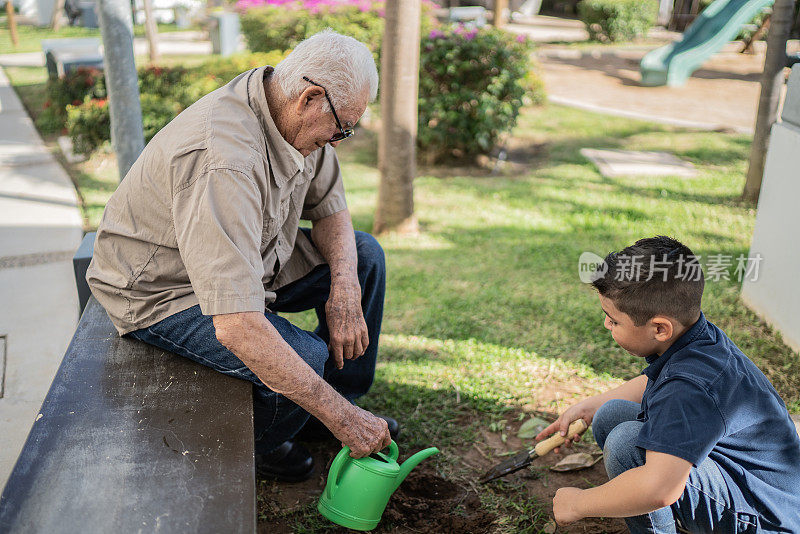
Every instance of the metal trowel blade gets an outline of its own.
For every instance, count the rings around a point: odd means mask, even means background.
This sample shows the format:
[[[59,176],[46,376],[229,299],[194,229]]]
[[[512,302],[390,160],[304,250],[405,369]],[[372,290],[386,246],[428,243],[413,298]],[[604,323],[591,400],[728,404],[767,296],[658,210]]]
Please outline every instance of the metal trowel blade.
[[[486,483],[509,474],[520,470],[529,465],[536,456],[535,450],[525,451],[519,453],[495,466],[485,473],[479,480],[480,483]]]

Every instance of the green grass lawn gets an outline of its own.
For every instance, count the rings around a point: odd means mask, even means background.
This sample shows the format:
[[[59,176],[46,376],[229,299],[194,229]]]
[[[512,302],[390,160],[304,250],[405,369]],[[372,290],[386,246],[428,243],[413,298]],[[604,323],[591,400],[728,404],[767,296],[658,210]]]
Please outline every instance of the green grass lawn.
[[[748,136],[716,132],[696,132],[550,105],[525,109],[515,130],[510,156],[515,165],[495,175],[473,167],[421,169],[415,184],[415,205],[422,232],[417,237],[387,235],[380,238],[387,255],[388,277],[381,349],[374,388],[362,404],[370,410],[397,416],[404,424],[403,449],[437,445],[445,453],[431,460],[442,475],[459,480],[475,475],[460,460],[473,445],[483,449],[487,433],[502,435],[508,421],[517,421],[522,413],[540,410],[556,413],[582,397],[637,375],[644,363],[617,347],[603,325],[603,315],[594,292],[578,280],[578,258],[584,250],[604,255],[647,235],[668,234],[683,241],[704,258],[712,254],[747,255],[756,211],[738,200],[743,184],[750,141]],[[768,376],[793,412],[800,411],[800,358],[784,345],[780,337],[740,303],[738,281],[708,281],[703,306],[708,318],[722,328]],[[578,152],[582,147],[669,151],[693,163],[700,173],[695,178],[604,178]],[[368,232],[372,227],[379,177],[376,165],[377,137],[364,127],[338,148],[355,227]],[[538,532],[545,520],[547,503],[510,484],[482,492],[481,500],[502,532]],[[117,181],[114,156],[102,154],[69,169],[86,202],[87,227],[94,227]],[[33,71],[7,69],[29,108],[36,106],[36,75]],[[299,533],[325,530],[311,505],[292,513]],[[292,317],[300,326],[313,327],[314,317],[309,312]]]
[[[449,477],[467,476],[457,457],[487,429],[499,429],[523,410],[561,411],[577,399],[639,374],[644,362],[618,348],[603,325],[604,316],[594,291],[580,283],[576,265],[583,250],[605,255],[647,235],[669,234],[685,242],[698,254],[747,254],[756,211],[739,201],[750,143],[750,137],[725,133],[689,131],[550,105],[525,110],[515,131],[513,157],[526,166],[498,177],[468,169],[421,169],[415,184],[415,208],[423,232],[417,237],[385,236],[381,240],[387,255],[388,272],[384,327],[375,387],[364,405],[378,412],[399,415],[406,426],[405,447],[441,445],[446,452],[437,467]],[[740,303],[737,281],[707,282],[703,306],[708,318],[726,331],[768,376],[794,412],[800,409],[800,358],[783,344],[780,337]],[[700,172],[696,178],[604,178],[578,152],[583,147],[668,151],[694,163]],[[372,227],[379,175],[376,169],[375,136],[363,129],[337,149],[344,169],[350,207],[356,228],[367,231]],[[521,523],[513,503],[540,510],[545,505],[506,488],[486,498],[484,504],[506,522],[506,532],[539,531],[541,522]],[[310,328],[315,320],[306,313],[296,319]],[[315,521],[312,512],[299,521]]]
[[[603,255],[647,235],[666,234],[682,240],[704,258],[711,254],[747,254],[754,221],[754,209],[739,202],[750,141],[747,136],[710,132],[694,132],[552,106],[525,110],[514,135],[519,158],[527,160],[529,169],[501,176],[467,176],[457,170],[447,177],[420,176],[415,183],[416,212],[423,231],[419,237],[387,237],[381,240],[387,252],[389,268],[385,331],[396,344],[412,335],[436,343],[486,343],[509,356],[519,350],[584,366],[589,372],[628,379],[638,373],[642,362],[620,350],[602,325],[603,315],[593,291],[578,282],[577,259],[584,250]],[[800,360],[776,335],[740,303],[737,281],[708,281],[703,309],[768,375],[794,411],[800,410]],[[669,151],[695,164],[700,172],[696,178],[604,178],[577,152],[583,147]],[[361,130],[360,141],[341,145],[339,151],[347,180],[350,206],[357,229],[371,229],[378,177],[374,156],[374,139]],[[485,362],[479,363],[473,374],[491,378],[492,386],[469,385],[470,374],[454,373],[452,380],[466,388],[519,406],[527,403],[529,392],[510,376],[502,380],[495,372],[483,373]]]
[[[55,33],[51,28],[17,24],[18,37],[19,41],[18,46],[14,47],[11,38],[7,19],[4,15],[0,20],[0,53],[41,52],[41,41],[45,39],[64,38],[100,37],[100,30],[96,28],[86,28],[78,26],[64,26]],[[158,24],[158,33],[180,31],[175,24]],[[142,38],[145,34],[144,25],[134,25],[134,35]]]

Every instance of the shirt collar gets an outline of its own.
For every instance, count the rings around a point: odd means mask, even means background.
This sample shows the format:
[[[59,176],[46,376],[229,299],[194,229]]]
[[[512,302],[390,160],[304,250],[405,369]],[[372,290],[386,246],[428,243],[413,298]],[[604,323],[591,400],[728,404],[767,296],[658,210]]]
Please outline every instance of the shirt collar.
[[[672,355],[681,350],[701,336],[706,330],[708,323],[702,311],[696,323],[685,332],[660,356],[656,354],[646,357],[646,360],[649,365],[642,371],[650,380],[655,381]]]
[[[258,118],[265,136],[267,151],[271,168],[279,186],[283,185],[299,172],[305,169],[305,157],[285,140],[278,130],[272,118],[268,106],[263,81],[265,75],[272,72],[273,67],[266,66],[252,70],[248,82],[248,96],[249,104]]]

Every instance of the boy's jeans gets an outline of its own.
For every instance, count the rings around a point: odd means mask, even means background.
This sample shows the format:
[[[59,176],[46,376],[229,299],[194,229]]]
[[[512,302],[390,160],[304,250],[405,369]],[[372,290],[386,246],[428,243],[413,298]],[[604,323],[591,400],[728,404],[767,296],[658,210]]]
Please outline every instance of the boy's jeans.
[[[330,270],[328,265],[320,265],[303,278],[276,291],[277,299],[269,308],[274,312],[296,312],[315,309],[319,324],[314,332],[304,331],[274,313],[266,312],[266,317],[284,339],[301,358],[350,402],[367,393],[373,381],[382,319],[385,288],[385,264],[383,250],[373,237],[363,232],[355,232],[358,257],[358,277],[362,292],[362,309],[368,330],[369,344],[364,354],[356,360],[344,360],[344,367],[340,372],[329,355],[327,345],[329,338],[325,308],[330,289]],[[217,341],[211,316],[203,315],[197,305],[164,319],[154,325],[129,333],[132,337],[188,358],[222,373],[253,382],[253,388],[256,452],[267,453],[293,437],[308,422],[309,414],[287,398],[270,390],[237,357]]]
[[[674,505],[656,510],[646,515],[625,518],[627,525],[632,534],[647,533],[670,534],[678,532],[676,522],[684,529],[692,533],[758,533],[757,520],[748,514],[737,513],[738,503],[734,502],[716,463],[708,458],[699,465],[692,468],[682,497]],[[609,478],[613,478],[628,470],[645,464],[645,451],[633,445],[643,424],[636,418],[641,409],[640,404],[623,400],[612,400],[605,403],[595,414],[592,425],[593,433],[598,444],[604,450],[604,461]]]

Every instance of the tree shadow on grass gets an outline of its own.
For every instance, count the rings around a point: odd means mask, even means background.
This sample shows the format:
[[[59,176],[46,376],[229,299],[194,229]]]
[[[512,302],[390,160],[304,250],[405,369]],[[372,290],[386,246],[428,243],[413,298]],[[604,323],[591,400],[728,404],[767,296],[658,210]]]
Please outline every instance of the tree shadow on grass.
[[[706,261],[709,256],[721,254],[735,258],[747,254],[746,248],[727,236],[700,229],[689,229],[684,225],[637,232],[634,227],[642,222],[633,215],[632,226],[577,229],[566,226],[560,231],[506,225],[477,228],[449,228],[433,233],[440,247],[416,247],[413,239],[388,242],[386,248],[388,272],[384,327],[385,333],[457,340],[475,340],[585,364],[595,371],[620,378],[632,378],[644,365],[642,360],[628,354],[616,345],[603,325],[603,316],[594,291],[578,279],[578,260],[583,252],[593,252],[601,256],[630,244],[637,239],[659,233],[679,237]],[[706,304],[727,301],[739,294],[734,271],[737,265],[734,260],[728,268],[728,280],[718,280],[706,292]],[[759,322],[759,336],[775,337]],[[771,358],[766,354],[752,354],[756,358]],[[734,302],[724,306],[742,306]]]
[[[612,178],[607,181],[612,184],[615,190],[619,192],[654,199],[668,199],[671,201],[684,202],[688,202],[718,206],[742,207],[750,205],[750,204],[742,200],[740,194],[728,194],[724,193],[716,194],[680,191],[663,184],[651,186],[639,186],[629,183],[625,183],[624,178]]]
[[[439,233],[438,238],[450,245],[446,248],[387,248],[388,277],[385,332],[464,340],[471,339],[534,352],[544,355],[575,359],[579,353],[590,354],[594,347],[610,348],[611,341],[602,325],[602,315],[593,292],[578,279],[578,259],[583,251],[597,251],[597,235],[579,235],[568,229],[558,232],[506,226],[479,229],[454,229]],[[598,372],[627,377],[631,372],[631,359],[620,349],[617,362],[609,355],[601,362],[583,361]],[[608,243],[622,241],[619,236]]]

